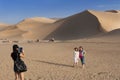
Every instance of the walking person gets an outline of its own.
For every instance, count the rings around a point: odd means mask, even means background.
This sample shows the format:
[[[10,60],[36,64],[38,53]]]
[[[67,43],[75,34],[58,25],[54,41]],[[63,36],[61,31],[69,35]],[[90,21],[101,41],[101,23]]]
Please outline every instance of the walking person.
[[[79,48],[79,57],[81,61],[82,67],[83,69],[85,66],[85,56],[86,52],[81,45]]]
[[[24,80],[24,72],[27,71],[27,68],[24,62],[21,58],[24,58],[24,53],[22,49],[22,47],[21,49],[18,45],[14,44],[16,45],[13,45],[13,53],[12,51],[11,56],[14,62],[14,68],[15,76],[15,80],[21,79],[19,80]]]
[[[73,55],[74,53],[74,62],[73,67],[78,66],[79,58],[79,50],[76,46],[74,49]]]

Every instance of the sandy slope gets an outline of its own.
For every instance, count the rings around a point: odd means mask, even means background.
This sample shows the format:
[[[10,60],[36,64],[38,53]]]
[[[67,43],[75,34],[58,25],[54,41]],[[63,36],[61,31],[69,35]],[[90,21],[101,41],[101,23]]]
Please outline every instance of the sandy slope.
[[[96,37],[95,37],[90,40],[94,40],[94,39],[98,41],[109,42],[120,42],[120,29],[116,29],[114,30],[113,30],[107,33],[101,34]],[[89,39],[88,40],[89,42]]]
[[[55,22],[55,20],[44,18],[34,17],[36,18],[30,18],[26,19],[15,25],[10,25],[12,26],[7,27],[3,30],[0,32],[1,38],[9,38],[9,39],[13,38],[16,39],[14,38],[18,39],[16,38],[23,39],[33,39],[42,38],[43,34],[44,36],[46,32],[45,33],[46,27],[46,26],[51,24],[51,23]]]
[[[100,23],[101,27],[101,29],[107,32],[112,31],[112,30],[120,28],[120,14],[117,10],[115,14],[115,12],[105,12],[93,11],[89,11],[92,13],[97,17]]]
[[[41,18],[37,17],[36,18],[32,18],[26,19],[21,22],[17,24],[18,28],[24,31],[28,31],[26,33],[22,35],[24,39],[38,39],[43,37],[44,34],[45,36],[46,30],[45,32],[46,26],[47,26],[53,23],[54,22],[56,21],[54,20],[45,18]]]
[[[0,23],[0,31],[4,30],[5,28],[9,26],[8,24]]]
[[[39,21],[38,18],[30,18],[31,19],[26,19],[21,22],[17,24],[18,28],[24,31],[25,31],[27,32],[22,35],[24,39],[43,39],[49,34],[55,30],[59,25],[60,24],[54,24],[54,23],[56,20],[44,18],[42,18],[42,21],[40,17]],[[34,19],[38,19],[36,20]],[[46,23],[45,21],[46,19]]]
[[[22,36],[21,35],[26,32],[19,29],[19,30],[17,26],[14,25],[6,27],[4,30],[0,31],[0,36],[2,39],[8,38],[8,39],[10,38],[11,39],[12,38],[16,39],[17,41],[19,39],[21,40],[22,39]],[[19,36],[19,37],[18,37]],[[17,37],[18,37],[18,38]],[[21,39],[20,38],[21,38]]]

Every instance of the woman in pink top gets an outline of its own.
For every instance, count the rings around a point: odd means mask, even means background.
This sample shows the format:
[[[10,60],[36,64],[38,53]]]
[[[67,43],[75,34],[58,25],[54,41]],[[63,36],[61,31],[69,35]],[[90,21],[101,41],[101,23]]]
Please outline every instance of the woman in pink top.
[[[86,52],[85,51],[81,45],[79,48],[79,57],[81,61],[82,67],[83,68],[84,68],[85,62],[85,57],[84,57]]]

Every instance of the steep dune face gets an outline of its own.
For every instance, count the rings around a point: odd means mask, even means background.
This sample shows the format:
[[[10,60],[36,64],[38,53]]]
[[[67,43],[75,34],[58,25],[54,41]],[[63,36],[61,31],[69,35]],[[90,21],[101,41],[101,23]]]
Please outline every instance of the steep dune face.
[[[46,39],[53,37],[56,39],[65,40],[74,39],[78,39],[88,37],[94,35],[95,35],[101,32],[99,28],[100,26],[100,24],[96,16],[95,16],[88,11],[85,11],[79,14],[74,15],[67,18],[65,18],[61,20],[56,22],[55,24],[58,24],[59,27],[45,38]]]
[[[112,31],[112,30],[120,28],[120,13],[118,11],[114,11],[110,12],[112,11],[106,12],[102,12],[94,11],[90,11],[91,13],[97,17],[101,25],[101,29],[106,32]]]

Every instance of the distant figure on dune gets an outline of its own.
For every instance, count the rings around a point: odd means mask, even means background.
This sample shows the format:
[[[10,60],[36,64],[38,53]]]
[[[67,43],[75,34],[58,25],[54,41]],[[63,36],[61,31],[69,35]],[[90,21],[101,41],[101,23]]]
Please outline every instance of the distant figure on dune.
[[[48,41],[53,42],[56,40],[53,38],[52,38]]]
[[[86,52],[81,45],[79,48],[79,57],[81,61],[82,67],[83,68],[84,68],[85,62],[85,56]]]
[[[79,58],[79,50],[76,46],[74,49],[73,56],[74,54],[74,62],[73,67],[78,66]]]
[[[14,62],[14,68],[15,76],[15,80],[19,80],[20,77],[20,80],[24,80],[24,73],[23,72],[27,71],[27,68],[24,62],[21,58],[24,58],[24,53],[23,48],[18,46],[19,45],[14,44],[16,45],[13,45],[13,53],[12,51],[11,56]]]

